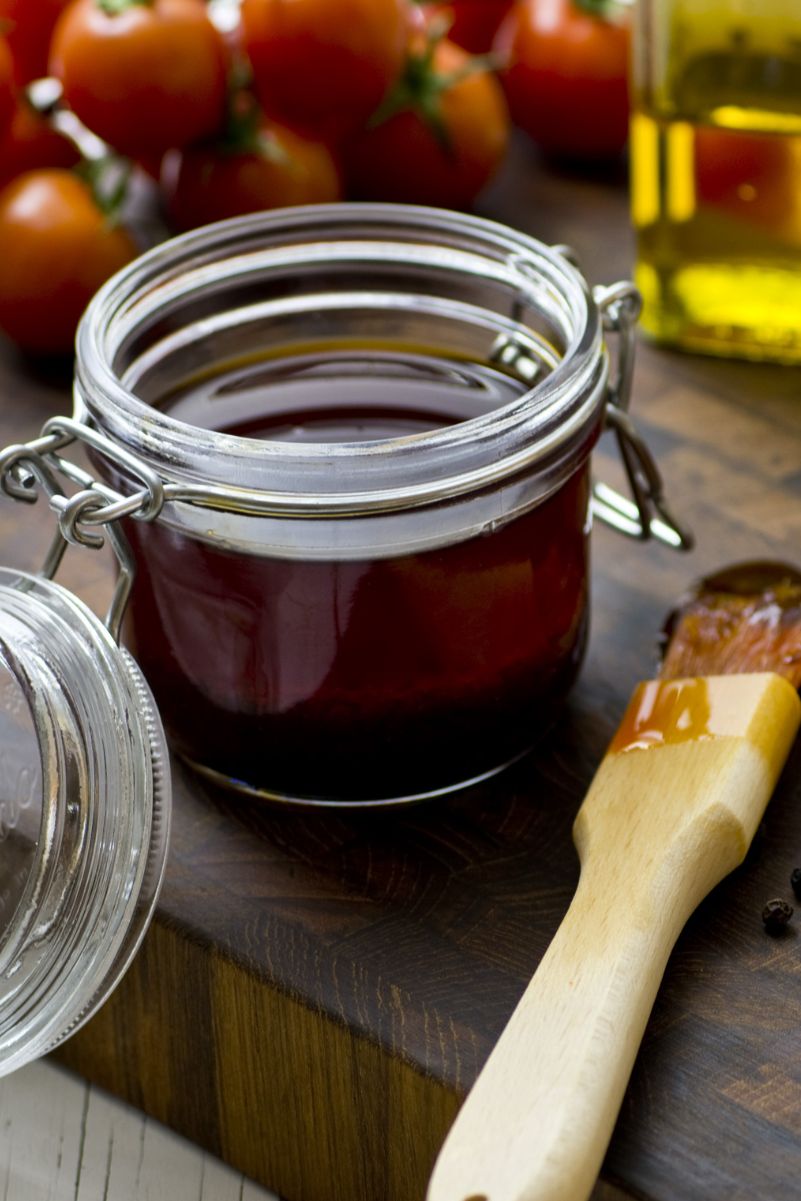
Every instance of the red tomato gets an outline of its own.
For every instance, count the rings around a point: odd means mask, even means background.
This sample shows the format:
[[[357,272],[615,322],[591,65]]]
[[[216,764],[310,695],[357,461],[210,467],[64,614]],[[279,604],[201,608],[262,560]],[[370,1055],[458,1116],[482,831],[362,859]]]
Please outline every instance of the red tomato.
[[[178,230],[185,230],[226,218],[276,207],[336,201],[342,198],[339,173],[330,151],[324,144],[307,139],[283,127],[265,121],[262,132],[262,146],[242,152],[230,152],[225,147],[201,146],[187,148],[176,156],[177,160],[164,166],[163,181],[169,219]]]
[[[502,77],[513,119],[548,153],[571,158],[594,159],[618,156],[627,142],[629,109],[628,78],[630,28],[626,10],[614,8],[617,18],[613,21],[582,9],[577,0],[524,0],[510,14],[496,38],[496,46],[509,60]]]
[[[470,56],[445,39],[436,45],[431,71],[426,78],[415,77],[415,87],[423,103],[406,107],[358,136],[345,150],[346,175],[350,190],[360,198],[427,204],[458,208],[468,207],[499,166],[508,144],[509,120],[502,90],[493,74],[481,68],[469,73]],[[422,59],[413,50],[412,71],[415,76]],[[434,124],[431,119],[431,105],[437,113]],[[456,82],[446,82],[454,72],[458,77]]]
[[[735,216],[764,225],[779,225],[788,216],[789,198],[797,195],[797,175],[790,141],[768,135],[701,127],[696,130],[694,142],[695,175],[697,200],[701,204],[725,210]]]
[[[65,352],[71,349],[79,318],[95,291],[107,278],[137,255],[136,245],[124,228],[112,226],[95,202],[89,187],[70,171],[59,169],[27,172],[0,191],[0,263],[0,329],[26,351]]]
[[[0,36],[0,134],[4,133],[12,119],[15,107],[15,92],[13,82],[13,66],[10,52],[4,39]]]
[[[153,180],[157,182],[160,180],[163,162],[165,157],[165,153],[155,153],[151,155],[140,155],[136,160],[137,166],[148,176]]]
[[[119,10],[110,14],[95,0],[72,0],[57,24],[51,48],[51,70],[62,82],[65,100],[84,124],[116,149],[132,157],[152,156],[216,133],[223,121],[226,96],[227,53],[221,36],[209,20],[203,0],[154,0],[148,4],[119,0]]]
[[[354,130],[367,120],[402,71],[409,21],[405,0],[243,0],[242,13],[243,42],[253,67],[255,89],[266,112],[275,119],[330,139]]]
[[[40,168],[57,167],[66,168],[77,165],[81,157],[74,143],[39,114],[23,99],[18,103],[10,125],[4,137],[0,137],[0,188],[24,172]]]
[[[513,6],[515,0],[451,0],[451,3],[429,5],[432,16],[439,16],[449,23],[447,30],[448,39],[473,54],[484,54],[492,49],[494,39],[505,17]]]
[[[47,74],[49,44],[54,26],[68,0],[0,0],[0,29],[4,29],[13,56],[16,82],[21,86]]]

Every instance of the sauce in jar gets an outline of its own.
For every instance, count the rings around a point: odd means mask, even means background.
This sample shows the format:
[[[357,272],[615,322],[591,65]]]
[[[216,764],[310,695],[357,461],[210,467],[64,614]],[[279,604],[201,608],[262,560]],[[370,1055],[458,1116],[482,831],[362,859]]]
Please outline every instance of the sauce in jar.
[[[394,799],[429,793],[480,777],[519,756],[543,731],[576,673],[586,637],[589,479],[585,455],[581,467],[550,498],[505,522],[492,519],[478,536],[433,549],[363,558],[305,558],[241,555],[186,536],[162,524],[127,523],[139,569],[129,610],[128,640],[153,689],[172,742],[192,761],[202,746],[204,767],[274,795],[372,800],[385,796],[389,779]],[[300,351],[242,363],[189,383],[161,403],[168,415],[200,428],[275,442],[357,442],[404,439],[475,417],[513,402],[547,366],[526,360],[523,377],[496,365],[413,349],[350,346]]]
[[[627,282],[591,290],[564,247],[548,247],[521,232],[474,217],[412,206],[342,204],[258,213],[193,232],[144,255],[100,289],[78,332],[74,418],[52,430],[60,449],[76,438],[87,444],[98,475],[98,496],[81,491],[58,511],[63,536],[96,544],[91,527],[122,524],[129,538],[112,540],[122,571],[108,620],[115,633],[127,604],[126,639],[150,682],[173,745],[189,763],[223,784],[259,796],[324,804],[390,804],[449,792],[498,771],[538,742],[578,671],[586,638],[589,599],[590,455],[604,425],[615,429],[636,501],[600,484],[592,489],[593,511],[625,533],[682,547],[690,542],[667,508],[656,466],[627,413],[638,297]]]

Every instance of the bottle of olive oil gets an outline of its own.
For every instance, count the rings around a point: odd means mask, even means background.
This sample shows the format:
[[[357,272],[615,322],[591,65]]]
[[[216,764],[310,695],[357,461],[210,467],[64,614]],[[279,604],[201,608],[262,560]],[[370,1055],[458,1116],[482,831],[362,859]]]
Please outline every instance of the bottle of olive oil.
[[[801,363],[801,0],[639,0],[634,57],[634,110],[631,141],[633,218],[638,240],[637,282],[644,297],[643,329],[661,341],[705,352]]]

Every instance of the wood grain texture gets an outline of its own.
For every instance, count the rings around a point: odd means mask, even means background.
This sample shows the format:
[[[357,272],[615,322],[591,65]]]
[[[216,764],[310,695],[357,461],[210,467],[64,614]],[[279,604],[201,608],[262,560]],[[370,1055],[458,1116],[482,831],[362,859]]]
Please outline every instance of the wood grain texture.
[[[675,508],[696,527],[698,547],[689,557],[594,531],[593,637],[581,680],[537,753],[495,783],[458,798],[397,814],[282,815],[211,794],[177,770],[175,838],[159,914],[130,975],[104,1011],[62,1051],[66,1060],[296,1201],[421,1201],[435,1151],[567,909],[579,872],[569,833],[576,811],[637,679],[653,675],[655,636],[668,606],[693,578],[739,558],[800,556],[801,513],[801,372],[702,359],[642,347],[635,377],[634,410],[659,456]],[[795,751],[746,864],[714,892],[688,923],[669,962],[604,1167],[604,1197],[660,1201],[787,1201],[801,1180],[801,956],[796,935],[771,941],[758,918],[767,898],[787,894],[790,870],[801,861],[801,755]],[[524,148],[487,201],[487,211],[549,240],[573,243],[592,281],[609,282],[631,271],[631,248],[624,180],[579,179],[546,172]],[[67,382],[37,378],[8,353],[0,366],[0,431],[7,442],[36,432],[44,417],[67,404]],[[8,562],[33,566],[48,536],[46,516],[0,506],[0,547]],[[102,607],[108,580],[100,556],[74,552],[64,574]],[[613,482],[621,473],[604,443],[595,455],[598,472]]]
[[[691,913],[716,884],[742,863],[798,730],[801,704],[793,685],[776,674],[766,673],[651,682],[638,688],[575,819],[574,838],[582,865],[578,888],[563,921],[461,1109],[436,1162],[426,1201],[587,1201],[598,1175],[642,1037],[672,947]]]

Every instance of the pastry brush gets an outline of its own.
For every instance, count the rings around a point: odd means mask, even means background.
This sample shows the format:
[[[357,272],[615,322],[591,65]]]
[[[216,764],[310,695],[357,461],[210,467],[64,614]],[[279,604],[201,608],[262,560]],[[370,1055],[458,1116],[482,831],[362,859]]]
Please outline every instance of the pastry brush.
[[[436,1162],[427,1201],[586,1201],[596,1181],[669,954],[685,922],[704,896],[743,860],[792,745],[801,717],[801,575],[780,565],[760,564],[732,568],[704,581],[673,617],[660,676],[638,685],[579,811],[572,831],[581,862],[580,881],[567,914],[456,1119]]]

